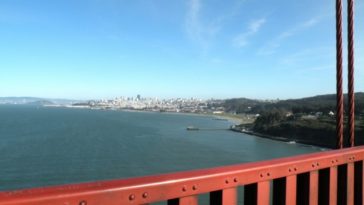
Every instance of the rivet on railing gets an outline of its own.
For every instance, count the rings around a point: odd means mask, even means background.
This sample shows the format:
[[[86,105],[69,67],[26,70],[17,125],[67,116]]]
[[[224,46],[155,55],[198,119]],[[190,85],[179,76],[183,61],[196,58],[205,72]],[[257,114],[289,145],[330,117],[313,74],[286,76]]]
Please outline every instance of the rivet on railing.
[[[262,179],[264,175],[262,174],[260,174],[260,176]]]
[[[270,173],[268,171],[267,176],[270,176]]]
[[[182,189],[183,192],[186,192],[187,190],[186,186],[183,186]]]
[[[298,168],[294,167],[294,171],[297,171],[297,169]]]
[[[288,171],[291,172],[292,171],[290,167]]]
[[[333,164],[336,162],[333,160],[330,162]]]
[[[148,193],[146,192],[144,192],[142,196],[143,198],[147,198],[148,197]]]
[[[193,185],[192,188],[193,190],[197,190],[197,186],[195,185]]]
[[[312,164],[312,168],[316,167],[315,166],[315,164]]]
[[[87,205],[87,203],[84,199],[83,201],[80,201],[79,205]]]
[[[239,179],[235,178],[233,179],[235,183],[239,181],[237,180]]]
[[[319,166],[319,163],[317,161],[316,166]]]
[[[227,180],[226,178],[225,183],[228,184],[229,182],[228,178]]]
[[[339,162],[339,160],[337,159],[334,161]]]
[[[133,194],[132,193],[129,197],[129,201],[130,199],[131,201],[135,199],[135,195]]]

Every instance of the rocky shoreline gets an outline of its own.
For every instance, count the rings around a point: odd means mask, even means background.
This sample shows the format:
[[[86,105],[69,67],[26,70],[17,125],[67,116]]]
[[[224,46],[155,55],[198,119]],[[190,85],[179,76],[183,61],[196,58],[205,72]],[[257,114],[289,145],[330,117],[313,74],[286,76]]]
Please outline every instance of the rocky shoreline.
[[[253,136],[278,141],[284,142],[292,144],[296,144],[297,143],[305,145],[310,146],[320,147],[326,149],[331,149],[333,148],[322,143],[311,143],[313,142],[298,139],[294,139],[286,137],[275,136],[261,133],[255,132],[249,129],[245,130],[240,129],[240,127],[235,127],[233,126],[229,129],[232,131],[242,133]]]

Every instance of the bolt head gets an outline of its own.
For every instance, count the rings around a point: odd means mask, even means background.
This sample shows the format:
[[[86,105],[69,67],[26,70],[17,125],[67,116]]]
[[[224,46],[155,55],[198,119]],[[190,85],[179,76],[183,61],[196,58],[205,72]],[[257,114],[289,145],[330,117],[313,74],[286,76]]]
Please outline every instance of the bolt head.
[[[148,193],[146,192],[144,193],[143,193],[142,197],[145,198],[149,197],[148,196]]]
[[[135,199],[135,195],[133,194],[132,193],[129,197],[129,200],[134,200]]]
[[[80,201],[79,205],[87,205],[87,202],[83,200],[84,201]]]

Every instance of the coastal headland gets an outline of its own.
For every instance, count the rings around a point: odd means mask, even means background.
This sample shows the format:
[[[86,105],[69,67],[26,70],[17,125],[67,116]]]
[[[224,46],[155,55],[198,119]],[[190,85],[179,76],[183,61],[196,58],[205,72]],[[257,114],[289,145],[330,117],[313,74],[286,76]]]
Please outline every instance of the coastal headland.
[[[329,95],[323,95],[299,99],[279,100],[259,100],[243,98],[229,99],[224,100],[216,99],[210,99],[206,100],[194,98],[190,98],[186,99],[182,98],[166,99],[150,98],[143,98],[139,95],[134,98],[121,97],[110,100],[93,100],[77,102],[66,100],[61,101],[66,103],[55,103],[51,100],[38,98],[0,98],[0,104],[30,104],[39,106],[75,108],[106,110],[121,110],[131,112],[150,112],[173,113],[188,115],[205,115],[211,117],[216,120],[230,120],[234,126],[230,127],[232,131],[244,133],[266,138],[294,143],[300,143],[330,148],[335,148],[336,144],[335,136],[336,102],[336,96],[333,94]],[[356,93],[356,106],[355,110],[356,118],[356,128],[355,132],[358,137],[364,135],[364,93]],[[357,138],[356,145],[364,144],[364,138]],[[347,100],[346,94],[344,99]]]

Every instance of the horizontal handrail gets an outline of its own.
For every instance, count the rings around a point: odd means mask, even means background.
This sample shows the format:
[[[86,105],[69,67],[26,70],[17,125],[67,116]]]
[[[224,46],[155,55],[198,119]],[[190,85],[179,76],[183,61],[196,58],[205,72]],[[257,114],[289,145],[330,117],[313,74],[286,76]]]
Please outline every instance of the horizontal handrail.
[[[174,204],[172,199],[177,199],[177,204],[194,204],[198,204],[194,197],[200,194],[218,191],[223,191],[223,196],[236,197],[236,188],[245,185],[257,184],[257,195],[263,190],[269,191],[269,184],[265,183],[280,178],[285,178],[287,187],[296,187],[296,176],[303,173],[310,173],[310,191],[315,190],[314,183],[318,183],[318,170],[337,167],[345,164],[352,165],[356,162],[364,160],[364,146],[328,151],[263,161],[206,169],[151,176],[140,177],[121,180],[102,181],[87,183],[21,190],[6,192],[0,192],[0,205],[7,205],[23,204],[32,205],[55,204],[69,205],[80,204],[80,205],[103,204],[113,205],[128,204],[145,204],[154,202],[171,200],[169,204]],[[286,188],[286,200],[295,200],[295,192]],[[348,176],[347,181],[350,182],[353,174],[351,170],[351,166],[348,166]],[[261,196],[257,204],[267,204]],[[335,185],[331,191],[336,191]],[[315,194],[311,194],[310,199],[315,196]],[[347,189],[351,190],[349,186],[355,186],[350,184]],[[348,200],[352,198],[349,193]],[[229,200],[227,197],[221,201]],[[264,198],[269,200],[269,196]],[[233,199],[233,204],[237,202]],[[226,202],[221,204],[231,204]]]

